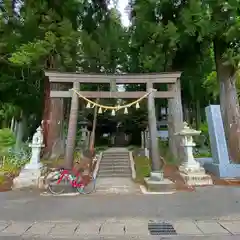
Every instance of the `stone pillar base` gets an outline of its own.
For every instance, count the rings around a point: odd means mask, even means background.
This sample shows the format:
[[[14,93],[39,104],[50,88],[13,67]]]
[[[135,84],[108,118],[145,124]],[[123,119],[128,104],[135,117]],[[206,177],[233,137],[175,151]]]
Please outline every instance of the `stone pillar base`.
[[[39,180],[41,176],[41,169],[23,169],[20,173],[18,177],[14,178],[13,182],[13,186],[12,189],[16,189],[32,187],[37,188],[39,187]]]
[[[192,186],[202,186],[211,185],[213,184],[211,176],[210,177],[207,173],[206,175],[204,168],[200,167],[198,168],[200,169],[196,169],[186,168],[188,169],[181,167],[179,168],[181,177],[182,177],[187,185]]]
[[[171,180],[164,178],[163,177],[163,173],[161,172],[151,172],[151,174],[149,178],[144,178],[145,183],[148,191],[153,192],[167,192],[175,190],[175,184]]]

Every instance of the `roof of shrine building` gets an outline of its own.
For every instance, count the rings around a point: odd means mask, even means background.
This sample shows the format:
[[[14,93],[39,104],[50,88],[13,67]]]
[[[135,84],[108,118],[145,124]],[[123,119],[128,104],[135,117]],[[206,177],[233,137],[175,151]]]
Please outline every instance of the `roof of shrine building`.
[[[112,80],[116,80],[116,83],[120,84],[129,83],[145,83],[149,81],[153,82],[154,83],[175,83],[177,79],[181,76],[181,72],[177,72],[151,73],[145,73],[117,74],[107,74],[103,73],[99,74],[83,73],[75,73],[63,72],[49,71],[45,71],[45,76],[49,77],[49,81],[52,82],[80,82],[103,83],[109,83],[111,79]]]

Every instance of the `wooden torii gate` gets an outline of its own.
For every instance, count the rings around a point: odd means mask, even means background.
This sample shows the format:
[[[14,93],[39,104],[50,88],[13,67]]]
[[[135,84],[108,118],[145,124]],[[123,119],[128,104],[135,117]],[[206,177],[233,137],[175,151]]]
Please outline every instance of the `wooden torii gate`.
[[[175,158],[178,158],[180,153],[180,146],[178,138],[173,134],[181,130],[183,123],[182,105],[181,96],[180,77],[181,73],[167,73],[145,74],[115,74],[111,75],[107,74],[95,74],[75,73],[47,72],[44,75],[49,78],[50,88],[50,100],[56,99],[71,98],[71,107],[69,121],[67,142],[68,146],[66,150],[65,157],[66,164],[69,168],[72,166],[76,135],[77,125],[77,119],[79,107],[79,96],[71,90],[65,91],[56,89],[57,84],[71,84],[70,90],[72,88],[79,90],[79,93],[87,98],[123,98],[130,99],[142,97],[147,92],[140,91],[132,92],[88,91],[80,91],[80,83],[107,83],[111,84],[112,81],[117,84],[146,84],[147,91],[152,91],[149,95],[148,96],[148,115],[150,139],[150,154],[152,161],[152,170],[157,172],[161,168],[157,139],[157,131],[155,109],[154,98],[161,98],[168,99],[168,121],[169,143],[170,150]],[[167,84],[169,90],[152,92],[154,82],[155,83]],[[52,123],[51,118],[48,122],[50,130]]]

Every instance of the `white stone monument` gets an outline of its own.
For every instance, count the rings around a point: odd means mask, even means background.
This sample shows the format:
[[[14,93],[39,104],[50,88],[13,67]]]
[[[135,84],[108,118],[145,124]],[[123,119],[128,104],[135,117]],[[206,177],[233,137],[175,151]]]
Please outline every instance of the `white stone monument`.
[[[220,105],[211,105],[205,108],[206,112],[208,125],[209,136],[211,144],[212,158],[202,158],[200,159],[205,169],[212,173],[216,176],[222,178],[240,178],[240,165],[232,162],[229,157],[227,145],[222,118],[221,114]]]
[[[212,185],[212,180],[210,176],[206,174],[204,168],[200,166],[200,163],[195,160],[193,154],[193,149],[196,145],[193,141],[193,136],[197,136],[200,135],[201,131],[197,131],[193,129],[189,128],[186,122],[184,122],[184,124],[183,129],[179,132],[174,134],[182,137],[182,142],[181,144],[184,148],[184,154],[185,152],[184,160],[180,167],[179,166],[180,174],[188,185],[192,186],[205,185]]]
[[[38,187],[39,183],[39,180],[41,176],[41,171],[42,165],[40,162],[40,156],[41,150],[44,146],[43,141],[43,137],[42,128],[39,126],[36,131],[36,132],[33,136],[32,143],[28,146],[32,148],[32,152],[30,161],[21,171],[18,177],[16,177],[13,181],[13,188],[35,187]]]

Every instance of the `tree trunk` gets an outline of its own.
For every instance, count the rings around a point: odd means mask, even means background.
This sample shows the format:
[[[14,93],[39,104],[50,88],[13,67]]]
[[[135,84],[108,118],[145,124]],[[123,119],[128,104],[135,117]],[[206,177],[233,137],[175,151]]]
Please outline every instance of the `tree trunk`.
[[[184,119],[189,125],[190,121],[190,114],[188,105],[185,103],[184,106]]]
[[[238,161],[234,159],[238,154],[239,157],[239,147],[238,149],[239,144],[240,136],[238,132],[240,129],[240,117],[239,106],[236,87],[236,69],[232,66],[226,66],[223,61],[222,56],[222,48],[219,47],[222,46],[215,41],[215,57],[217,73],[217,77],[220,85],[220,102],[221,110],[224,126],[225,133],[230,157],[232,161]],[[230,127],[234,126],[234,128]]]
[[[23,143],[23,141],[25,130],[27,125],[26,123],[27,121],[26,116],[22,115],[20,120],[17,123],[16,141],[15,146],[15,150],[18,151],[20,150]]]
[[[183,116],[182,107],[181,94],[181,90],[180,79],[177,79],[176,83],[174,84],[169,84],[168,86],[168,90],[170,91],[174,91],[175,93],[175,97],[171,99],[168,99],[168,111],[169,109],[168,116],[168,124],[169,142],[169,146],[172,154],[175,159],[182,159],[184,155],[183,154],[183,149],[180,144],[181,139],[179,138],[181,137],[174,135],[182,129],[183,125]]]
[[[50,147],[48,144],[49,144],[48,136],[49,128],[50,103],[50,86],[49,79],[46,77],[44,81],[44,105],[43,120],[42,124],[43,132],[43,137],[45,146],[44,150],[44,154],[47,154],[51,148]]]
[[[50,157],[52,158],[57,157],[62,154],[64,153],[62,134],[62,130],[64,115],[64,109],[63,98],[51,98],[50,100],[49,113],[49,117],[47,121],[48,123],[48,131],[46,144],[47,146],[46,150]],[[61,84],[55,83],[56,84],[51,84],[51,88],[55,90],[61,90]]]
[[[196,103],[196,112],[195,110],[196,114],[196,129],[199,129],[200,128],[201,120],[201,109],[200,102],[197,98]]]
[[[94,150],[95,136],[96,130],[97,120],[97,116],[98,108],[96,105],[94,109],[94,115],[93,124],[90,140],[90,144],[89,148],[90,150]],[[96,103],[99,103],[99,99],[98,100],[97,98]]]
[[[67,168],[71,169],[73,165],[74,155],[74,151],[76,139],[77,125],[78,115],[79,103],[79,99],[78,95],[74,92],[73,92],[71,104],[70,114],[68,126],[67,142],[65,158],[65,164]],[[75,82],[73,87],[78,90],[79,90],[80,86],[80,84],[76,82]]]

